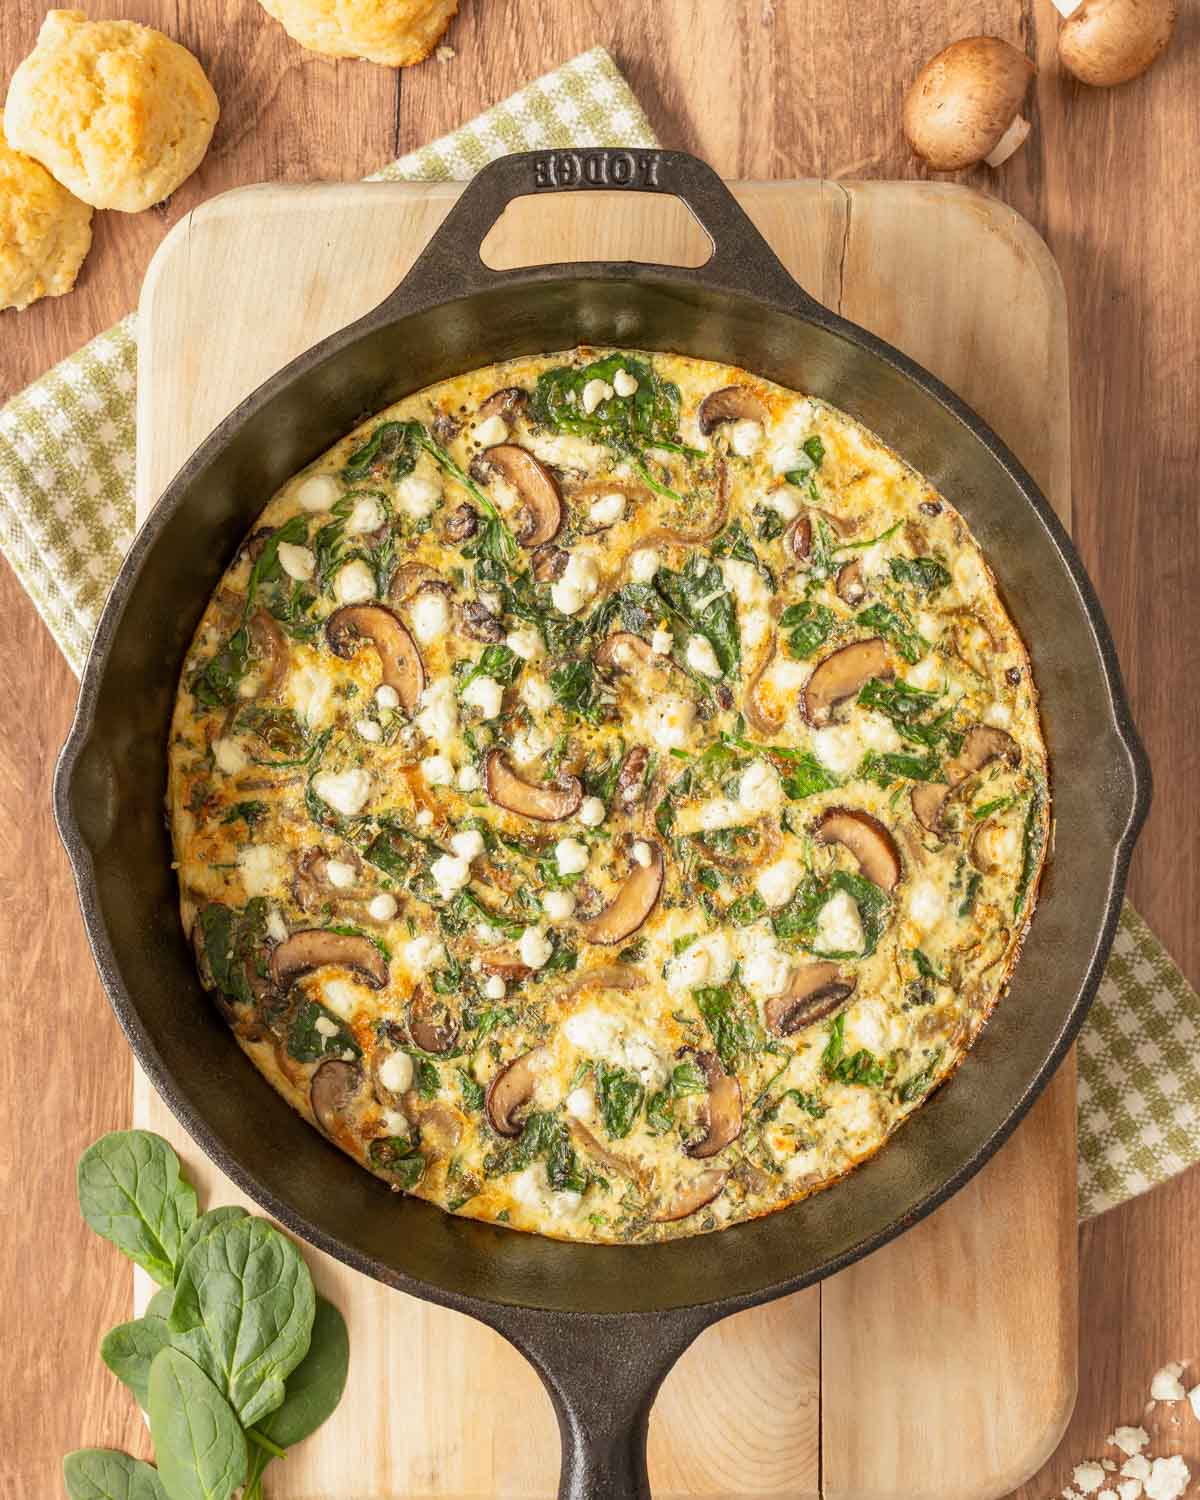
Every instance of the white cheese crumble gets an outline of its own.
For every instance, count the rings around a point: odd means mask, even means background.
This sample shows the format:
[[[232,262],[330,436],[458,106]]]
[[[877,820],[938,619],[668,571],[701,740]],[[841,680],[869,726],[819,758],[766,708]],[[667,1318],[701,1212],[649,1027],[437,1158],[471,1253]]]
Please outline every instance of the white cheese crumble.
[[[586,381],[581,394],[581,402],[585,414],[591,415],[601,403],[613,397],[615,388],[607,382],[597,378]]]
[[[449,629],[450,621],[449,607],[444,594],[437,589],[422,589],[410,605],[409,613],[414,633],[421,644],[429,644],[443,637]]]
[[[319,667],[314,665],[295,670],[289,678],[288,689],[291,703],[310,729],[322,728],[330,713],[335,680]]]
[[[485,998],[492,1000],[499,1000],[504,998],[507,991],[506,981],[498,975],[488,976],[482,987]]]
[[[554,606],[560,613],[571,615],[576,614],[596,592],[599,584],[599,571],[593,558],[585,552],[576,552],[571,554],[561,577],[552,584],[551,595]]]
[[[282,879],[282,855],[271,845],[250,845],[238,851],[237,862],[240,876],[247,896],[251,898],[271,894]]]
[[[635,394],[639,386],[637,378],[624,368],[620,368],[615,372],[613,386],[616,394],[623,398],[627,398]]]
[[[378,498],[372,495],[365,495],[357,499],[345,523],[345,533],[352,535],[360,535],[373,532],[383,525],[385,517],[382,505]]]
[[[545,914],[550,920],[559,921],[569,918],[574,912],[576,905],[576,899],[573,893],[568,890],[556,889],[551,889],[542,896],[542,904]]]
[[[583,799],[577,814],[579,821],[586,827],[592,828],[597,827],[604,822],[606,814],[605,803],[598,797],[590,796]]]
[[[321,1014],[314,1022],[314,1030],[324,1038],[330,1039],[337,1035],[339,1029],[336,1022]]]
[[[838,953],[860,953],[865,945],[865,935],[858,907],[846,891],[840,889],[823,905],[818,915],[815,952]]]
[[[535,626],[527,625],[514,630],[506,636],[505,643],[508,649],[523,660],[534,660],[542,654],[543,648],[540,634]]]
[[[988,705],[983,714],[983,720],[986,724],[1004,729],[1008,728],[1012,721],[1012,712],[1008,704],[996,701]]]
[[[513,738],[510,745],[510,756],[517,765],[522,766],[530,764],[549,749],[553,742],[550,735],[543,729],[538,726],[533,726],[527,730],[519,731]]]
[[[521,961],[531,969],[538,970],[546,965],[553,953],[553,946],[543,930],[537,927],[527,927],[523,932],[518,944]]]
[[[1143,1483],[1146,1500],[1179,1500],[1190,1484],[1191,1474],[1185,1459],[1178,1454],[1168,1458],[1154,1458],[1150,1474]]]
[[[602,496],[591,504],[588,513],[590,521],[595,525],[606,526],[614,524],[623,518],[625,510],[625,496],[619,492],[613,492]]]
[[[1076,1466],[1073,1471],[1073,1479],[1075,1484],[1082,1493],[1087,1494],[1094,1493],[1105,1481],[1105,1472],[1099,1464],[1088,1462]]]
[[[325,875],[330,884],[337,889],[349,889],[356,883],[356,872],[353,866],[343,861],[328,858],[325,862]]]
[[[281,943],[286,940],[289,935],[287,925],[280,911],[272,906],[268,913],[265,926],[268,935],[275,943]]]
[[[377,706],[384,711],[392,711],[399,707],[400,700],[399,695],[395,688],[387,684],[382,684],[376,688],[374,696]]]
[[[666,694],[656,697],[647,707],[643,718],[642,733],[659,749],[665,751],[675,748],[683,748],[688,742],[696,719],[696,707],[693,701],[674,695]]]
[[[382,728],[376,721],[364,718],[355,722],[355,730],[361,739],[370,743],[379,743],[382,738]]]
[[[644,547],[636,550],[632,555],[630,561],[630,576],[634,582],[643,583],[651,582],[659,568],[661,559],[657,551],[649,547]]]
[[[779,486],[768,493],[763,500],[763,504],[768,508],[775,511],[786,523],[794,519],[799,512],[799,503],[792,489],[786,486]]]
[[[864,743],[869,749],[880,752],[891,753],[899,751],[902,747],[901,738],[890,721],[881,714],[873,710],[863,710],[858,716],[859,731]]]
[[[1117,1447],[1127,1455],[1138,1454],[1149,1442],[1149,1435],[1143,1426],[1118,1426],[1107,1439],[1108,1443]]]
[[[942,665],[940,659],[933,653],[922,658],[905,673],[905,680],[911,685],[924,691],[931,690],[938,685],[942,676]]]
[[[433,861],[430,870],[431,875],[438,887],[442,900],[449,900],[470,882],[470,868],[468,862],[454,855],[444,855]]]
[[[442,487],[438,481],[427,476],[411,473],[398,482],[395,489],[396,503],[411,519],[420,520],[430,515],[442,499]]]
[[[835,724],[813,730],[811,734],[811,745],[814,754],[823,767],[837,775],[847,775],[856,769],[862,757],[862,745],[856,725],[849,723]]]
[[[914,885],[909,896],[908,906],[910,918],[917,926],[927,930],[934,928],[945,914],[945,900],[941,889],[930,880],[923,880]]]
[[[762,444],[764,431],[761,423],[749,418],[736,420],[731,426],[729,432],[730,449],[737,455],[743,457],[752,456]]]
[[[368,773],[360,768],[354,768],[341,772],[321,772],[314,776],[311,783],[314,791],[320,799],[339,813],[346,817],[356,816],[364,807],[370,794],[371,779]]]
[[[473,432],[473,438],[478,445],[484,448],[492,447],[505,443],[509,436],[509,427],[498,414],[492,414],[476,425]]]
[[[697,941],[668,962],[666,976],[669,987],[678,991],[696,989],[708,981],[711,964],[709,952]]]
[[[790,962],[786,954],[779,948],[769,927],[756,927],[747,934],[744,946],[742,976],[747,987],[756,998],[767,999],[783,994],[787,989],[791,972]]]
[[[468,793],[478,790],[480,783],[480,777],[476,767],[467,764],[459,770],[457,777],[457,787],[461,792]]]
[[[652,634],[651,641],[652,650],[656,655],[669,656],[673,646],[673,636],[669,630],[656,628]]]
[[[558,841],[555,847],[555,858],[560,875],[569,875],[583,872],[588,866],[590,855],[587,845],[578,840],[568,837]]]
[[[479,857],[485,848],[483,834],[478,829],[469,829],[453,834],[450,840],[450,844],[453,851],[457,856],[469,862]]]
[[[565,1102],[565,1106],[567,1113],[577,1120],[586,1123],[592,1118],[594,1109],[592,1093],[589,1089],[583,1086],[578,1086],[567,1095]]]
[[[395,916],[398,908],[396,899],[391,893],[383,892],[373,897],[368,906],[368,913],[373,920],[380,921],[389,921]]]
[[[321,985],[321,994],[325,1005],[343,1020],[349,1020],[355,1013],[361,1002],[360,990],[350,981],[338,978],[327,978]]]
[[[294,580],[306,582],[313,578],[315,571],[315,556],[310,549],[302,545],[285,542],[279,542],[277,552],[278,558],[283,571]]]
[[[383,1087],[396,1094],[402,1094],[412,1087],[414,1072],[413,1060],[407,1053],[398,1050],[390,1053],[378,1067],[378,1078]]]
[[[530,675],[525,677],[522,683],[520,695],[523,702],[535,713],[543,713],[550,709],[554,702],[554,692],[545,678],[535,675]]]
[[[432,811],[428,808],[422,807],[416,811],[414,822],[415,821],[417,827],[424,829],[432,826],[434,820]]]
[[[774,909],[784,906],[791,898],[804,873],[803,868],[798,860],[788,857],[784,857],[765,867],[759,872],[756,882],[756,890],[768,907]]]
[[[417,726],[433,744],[444,745],[451,741],[458,729],[458,709],[454,683],[449,676],[443,676],[427,684],[421,696],[416,721]]]
[[[722,669],[711,642],[703,635],[695,634],[688,638],[685,654],[686,663],[690,669],[710,678],[719,678],[722,674]]]
[[[761,817],[775,812],[783,802],[782,786],[778,773],[772,765],[764,761],[754,761],[744,772],[739,783],[738,798],[743,810],[752,817]]]
[[[454,779],[454,768],[450,759],[441,753],[425,758],[420,763],[420,769],[427,784],[434,787],[451,785]]]
[[[247,762],[247,756],[239,744],[234,739],[220,738],[212,743],[213,756],[217,768],[227,775],[235,775],[245,769]]]
[[[334,593],[339,603],[345,605],[362,603],[376,598],[376,582],[372,571],[363,559],[356,559],[342,566],[334,577]]]
[[[467,686],[462,695],[463,701],[467,706],[477,708],[485,719],[495,718],[500,713],[503,696],[503,689],[501,684],[493,678],[485,675],[473,679]]]
[[[634,862],[643,867],[649,867],[653,859],[653,852],[650,845],[646,841],[638,840],[632,846],[631,854]]]
[[[340,487],[335,479],[328,475],[313,475],[302,481],[296,491],[295,498],[301,509],[311,512],[327,511],[339,499]]]
[[[1183,1400],[1187,1394],[1180,1378],[1185,1367],[1180,1362],[1170,1362],[1154,1374],[1150,1387],[1150,1395],[1152,1400],[1172,1403]]]
[[[422,934],[405,944],[403,951],[405,962],[410,970],[418,974],[424,974],[445,960],[445,948],[437,938],[427,934]]]

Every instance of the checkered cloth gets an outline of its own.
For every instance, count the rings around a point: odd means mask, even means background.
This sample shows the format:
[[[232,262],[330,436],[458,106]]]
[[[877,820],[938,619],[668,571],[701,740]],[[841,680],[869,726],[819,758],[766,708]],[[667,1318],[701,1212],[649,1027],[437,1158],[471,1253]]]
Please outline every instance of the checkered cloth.
[[[133,535],[136,361],[136,321],[132,314],[54,368],[0,411],[0,545],[71,665],[80,672],[107,592]],[[1086,1218],[1143,1191],[1200,1159],[1200,1000],[1137,914],[1125,905],[1115,948],[1079,1046],[1080,1215]],[[649,123],[608,53],[598,47],[540,78],[459,130],[385,167],[372,180],[463,180],[500,155],[543,146],[656,145]]]

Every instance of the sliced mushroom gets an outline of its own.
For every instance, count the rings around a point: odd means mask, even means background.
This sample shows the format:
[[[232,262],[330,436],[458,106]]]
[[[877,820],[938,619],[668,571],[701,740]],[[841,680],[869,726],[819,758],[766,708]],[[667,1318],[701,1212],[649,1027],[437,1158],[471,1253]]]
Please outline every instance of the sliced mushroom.
[[[658,1223],[676,1222],[697,1212],[712,1203],[724,1188],[728,1175],[726,1169],[710,1168],[699,1173],[684,1186],[675,1198],[652,1214],[652,1221]]]
[[[815,727],[826,725],[836,707],[859,692],[872,677],[890,679],[894,674],[886,644],[881,638],[871,637],[839,648],[823,659],[812,672],[801,694],[801,709],[807,721]]]
[[[700,1052],[693,1055],[705,1074],[707,1082],[706,1133],[701,1139],[685,1147],[686,1154],[696,1159],[706,1159],[715,1155],[739,1137],[743,1122],[741,1087],[737,1077],[725,1071],[715,1052]]]
[[[281,687],[289,667],[289,653],[286,641],[278,624],[265,610],[259,609],[251,616],[248,629],[257,651],[264,659],[264,679],[258,691],[259,697],[270,697],[275,695]]]
[[[594,655],[595,665],[603,669],[629,672],[638,667],[665,669],[673,665],[669,657],[657,655],[646,641],[632,632],[619,630],[607,637],[597,649]]]
[[[827,961],[802,965],[795,973],[786,992],[767,1001],[764,1010],[767,1028],[777,1037],[786,1037],[830,1015],[853,993],[858,979],[853,975],[843,975],[836,964]]]
[[[801,567],[807,568],[811,559],[813,532],[812,520],[809,514],[803,512],[790,523],[784,539],[786,549]]]
[[[595,917],[581,924],[582,935],[592,943],[610,946],[622,941],[640,928],[656,905],[663,886],[664,860],[660,845],[652,844],[649,865],[634,863],[623,885],[611,903]]]
[[[998,166],[1022,144],[1030,128],[1019,112],[1036,67],[1024,54],[997,36],[974,36],[954,42],[927,62],[906,94],[903,107],[903,130],[913,150],[937,171],[956,171],[986,160],[990,166]]]
[[[321,967],[340,966],[353,970],[372,988],[379,989],[386,985],[389,973],[387,961],[373,943],[364,937],[318,928],[308,928],[295,932],[272,951],[269,966],[271,978],[279,988],[284,989],[301,976]]]
[[[532,549],[550,541],[559,532],[563,517],[562,503],[557,483],[547,468],[528,450],[513,444],[502,444],[485,450],[486,460],[518,494],[526,519],[517,538],[525,548]]]
[[[506,946],[490,949],[480,955],[479,961],[481,970],[488,975],[502,978],[508,983],[518,983],[529,977],[533,970],[520,957],[518,951]]]
[[[855,858],[863,876],[885,891],[893,890],[901,878],[901,860],[895,841],[889,831],[878,819],[861,810],[836,807],[828,810],[817,825],[813,837],[820,843],[839,843]]]
[[[459,1030],[458,1022],[448,1011],[444,1004],[437,1002],[419,987],[410,998],[408,1014],[408,1030],[414,1044],[423,1051],[438,1054],[449,1051],[456,1041]]]
[[[863,574],[862,559],[857,559],[844,565],[838,572],[836,583],[836,592],[843,602],[850,606],[857,606],[865,598],[867,590]]]
[[[421,656],[408,630],[386,605],[346,605],[333,613],[326,622],[326,637],[331,650],[339,657],[348,659],[354,656],[362,639],[374,646],[379,658],[383,684],[396,690],[405,713],[410,716],[415,712],[425,684],[425,674]]]
[[[462,627],[464,634],[475,640],[487,643],[495,643],[503,639],[505,632],[501,621],[480,601],[476,600],[467,604],[462,612],[463,622]]]
[[[598,965],[581,973],[576,973],[560,993],[563,1000],[570,998],[589,988],[607,988],[627,991],[643,987],[647,980],[639,970],[628,964]]]
[[[981,824],[975,831],[970,842],[970,857],[977,870],[984,874],[994,874],[1000,866],[992,846],[1002,833],[1002,825],[994,820],[990,819]]]
[[[535,1090],[538,1070],[545,1054],[543,1048],[536,1048],[508,1062],[493,1078],[486,1092],[485,1107],[489,1123],[498,1134],[510,1138],[520,1135],[524,1123],[517,1115],[531,1102]]]
[[[335,1137],[337,1124],[357,1095],[364,1081],[361,1066],[339,1059],[328,1059],[319,1066],[312,1076],[310,1087],[310,1103],[315,1119],[328,1136]]]
[[[644,782],[646,769],[649,759],[649,750],[643,746],[633,746],[623,758],[616,784],[616,798],[622,808],[628,810],[635,806],[643,799],[645,792]]]
[[[999,758],[1015,769],[1021,763],[1021,750],[1014,738],[1005,731],[995,726],[976,724],[967,731],[958,755],[947,762],[944,768],[946,778],[945,782],[925,783],[913,787],[909,800],[916,820],[930,832],[940,837],[945,837],[944,813],[949,796],[968,779]]]
[[[927,830],[939,838],[944,837],[946,831],[942,820],[946,801],[952,789],[947,783],[928,782],[915,784],[910,793],[910,803],[914,817]]]
[[[1070,12],[1058,35],[1058,56],[1064,67],[1081,81],[1092,86],[1111,87],[1138,77],[1164,52],[1170,41],[1179,12],[1178,0],[1085,0]]]
[[[433,589],[448,595],[453,592],[451,586],[434,568],[419,562],[409,562],[401,565],[394,571],[388,590],[388,599],[394,605],[400,605],[425,589]]]
[[[698,419],[700,430],[705,436],[710,435],[720,424],[740,420],[750,420],[765,426],[769,415],[761,400],[745,385],[732,385],[709,393],[702,401],[699,408]]]
[[[464,502],[446,517],[442,529],[445,540],[454,544],[460,543],[475,535],[479,525],[479,514],[468,504]]]
[[[575,777],[565,778],[556,785],[534,785],[519,777],[507,763],[501,749],[492,749],[486,755],[484,765],[484,781],[489,798],[496,804],[520,815],[540,821],[557,821],[571,816],[580,805],[583,795],[582,783]]]
[[[514,386],[498,389],[483,402],[478,409],[477,418],[482,421],[494,415],[501,417],[510,427],[525,410],[528,404],[529,394],[523,388]]]
[[[635,1164],[604,1146],[589,1129],[577,1120],[571,1118],[568,1122],[569,1132],[574,1142],[580,1149],[600,1162],[611,1171],[635,1183],[641,1182],[641,1173]]]

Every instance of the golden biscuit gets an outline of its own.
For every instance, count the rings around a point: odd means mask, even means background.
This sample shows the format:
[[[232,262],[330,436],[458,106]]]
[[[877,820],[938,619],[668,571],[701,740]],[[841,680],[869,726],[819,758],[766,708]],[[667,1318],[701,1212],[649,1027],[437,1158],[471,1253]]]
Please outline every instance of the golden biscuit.
[[[91,243],[91,208],[67,191],[37,162],[10,147],[3,138],[3,117],[0,115],[0,308],[22,309],[45,296],[60,296],[70,291]]]
[[[79,198],[95,207],[136,213],[171,194],[196,169],[205,154],[219,114],[218,101],[198,61],[187,50],[152,28],[128,21],[90,21],[80,11],[52,10],[47,14],[33,52],[18,66],[10,84],[6,107],[8,142],[38,161]]]
[[[457,9],[458,0],[259,0],[262,5],[302,47],[329,56],[358,58],[389,66],[406,66],[422,61],[437,44]]]

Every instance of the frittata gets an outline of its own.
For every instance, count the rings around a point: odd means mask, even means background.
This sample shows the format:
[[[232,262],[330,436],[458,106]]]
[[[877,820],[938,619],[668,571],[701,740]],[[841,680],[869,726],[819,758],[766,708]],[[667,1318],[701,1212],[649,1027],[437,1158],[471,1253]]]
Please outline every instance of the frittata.
[[[247,1055],[296,1110],[387,1184],[457,1213],[557,1238],[641,1244],[723,1228],[796,1202],[865,1160],[962,1060],[1007,982],[1032,913],[1050,829],[1046,758],[1029,658],[976,543],[954,507],[876,438],[839,410],[735,368],[673,354],[582,349],[481,368],[415,393],[358,428],[271,498],[207,606],[182,671],[170,742],[168,801],[183,915],[203,980]]]

